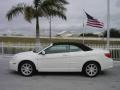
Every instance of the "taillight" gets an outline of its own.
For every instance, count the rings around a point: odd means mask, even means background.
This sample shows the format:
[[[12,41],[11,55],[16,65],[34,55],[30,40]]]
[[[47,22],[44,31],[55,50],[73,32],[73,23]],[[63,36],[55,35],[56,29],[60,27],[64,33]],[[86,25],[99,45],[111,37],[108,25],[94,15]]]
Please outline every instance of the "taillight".
[[[105,53],[105,56],[109,58],[111,58],[111,54],[109,53]]]

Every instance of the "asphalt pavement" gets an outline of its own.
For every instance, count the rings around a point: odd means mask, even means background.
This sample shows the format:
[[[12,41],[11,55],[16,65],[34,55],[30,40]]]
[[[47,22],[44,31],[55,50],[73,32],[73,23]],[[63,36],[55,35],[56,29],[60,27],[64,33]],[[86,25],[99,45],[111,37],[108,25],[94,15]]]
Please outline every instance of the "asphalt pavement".
[[[79,73],[38,73],[35,75],[31,77],[24,77],[20,75],[16,72],[9,70],[9,63],[8,63],[11,57],[1,56],[0,57],[0,90],[120,90],[120,61],[114,61],[114,68],[107,70],[103,71],[99,76],[92,78],[85,77],[83,74],[78,72]]]

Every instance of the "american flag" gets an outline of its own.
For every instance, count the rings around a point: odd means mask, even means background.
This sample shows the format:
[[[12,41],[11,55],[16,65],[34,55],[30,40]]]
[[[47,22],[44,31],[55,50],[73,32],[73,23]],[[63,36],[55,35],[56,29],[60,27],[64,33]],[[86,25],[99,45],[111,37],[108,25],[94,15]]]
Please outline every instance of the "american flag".
[[[90,26],[98,28],[103,28],[104,27],[104,23],[102,22],[101,22],[93,17],[87,13],[85,11],[85,13],[87,17],[87,25]]]

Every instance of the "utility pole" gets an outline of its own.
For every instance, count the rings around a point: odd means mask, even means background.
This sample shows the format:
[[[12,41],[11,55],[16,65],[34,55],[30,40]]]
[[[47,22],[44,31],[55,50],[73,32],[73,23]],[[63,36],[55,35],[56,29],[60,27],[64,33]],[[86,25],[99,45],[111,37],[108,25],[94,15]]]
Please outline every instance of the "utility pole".
[[[107,50],[111,49],[110,48],[110,0],[107,0]]]

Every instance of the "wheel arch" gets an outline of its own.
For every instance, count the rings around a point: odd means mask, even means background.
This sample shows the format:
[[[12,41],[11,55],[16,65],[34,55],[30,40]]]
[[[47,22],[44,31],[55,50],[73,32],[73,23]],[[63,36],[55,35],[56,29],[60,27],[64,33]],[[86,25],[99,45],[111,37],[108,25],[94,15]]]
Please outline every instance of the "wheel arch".
[[[89,63],[95,63],[99,66],[100,72],[101,70],[101,66],[99,62],[94,60],[90,60],[90,61],[85,62],[82,67],[82,72],[84,70],[85,66]]]
[[[20,65],[25,62],[29,62],[32,63],[32,64],[35,68],[36,70],[36,66],[33,61],[29,60],[21,60],[23,61],[19,62],[18,67],[18,72],[20,69]]]

